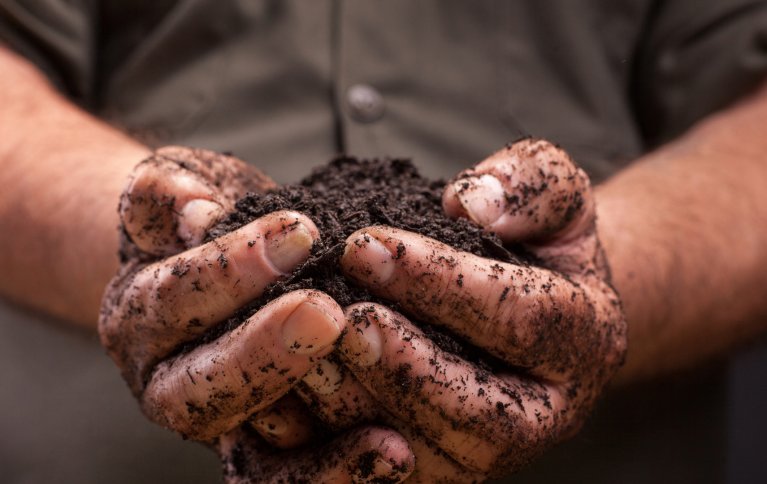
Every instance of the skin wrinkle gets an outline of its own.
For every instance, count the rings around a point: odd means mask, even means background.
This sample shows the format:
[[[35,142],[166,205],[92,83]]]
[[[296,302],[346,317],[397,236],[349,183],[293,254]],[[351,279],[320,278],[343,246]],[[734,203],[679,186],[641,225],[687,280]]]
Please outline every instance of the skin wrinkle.
[[[513,281],[508,284],[504,283],[501,278],[495,275],[495,271],[491,268],[486,268],[478,265],[475,270],[481,272],[481,276],[485,278],[487,286],[493,289],[486,292],[485,297],[481,304],[481,308],[495,308],[495,313],[492,312],[488,314],[488,322],[486,326],[482,328],[483,332],[491,330],[489,321],[496,320],[506,321],[507,327],[513,324],[513,320],[508,316],[504,318],[498,310],[500,307],[501,295],[505,292],[504,301],[508,301],[502,306],[511,312],[515,311],[516,302],[517,298],[516,294],[508,294],[512,291],[506,288],[512,287]],[[480,279],[479,274],[476,279]]]
[[[527,319],[528,310],[524,310],[530,304],[526,301],[535,297],[534,295],[530,295],[520,288],[519,283],[512,280],[503,286],[506,287],[511,287],[510,293],[512,297],[508,297],[503,304],[499,304],[500,296],[498,296],[494,305],[488,307],[493,308],[494,312],[489,315],[490,319],[495,319],[504,322],[507,327],[505,331],[501,330],[501,334],[507,334],[508,339],[503,346],[512,349],[516,348],[518,353],[525,353],[530,345],[531,338],[535,337],[536,332],[531,330],[527,325],[517,321],[520,319]],[[504,273],[496,282],[502,281],[504,277],[510,277],[513,271],[509,267]],[[523,283],[523,287],[529,287],[531,283],[526,280]],[[517,316],[523,309],[525,315],[521,318]],[[512,354],[508,354],[507,358],[512,358]],[[539,303],[537,300],[533,299],[534,302]]]
[[[437,298],[434,302],[441,312],[437,315],[436,320],[441,320],[450,312],[461,310],[462,307],[457,299],[452,301],[445,298],[450,294],[449,289],[452,284],[456,284],[459,272],[463,281],[463,276],[456,264],[449,261],[445,263],[435,257],[437,252],[432,248],[430,258],[431,265],[426,268],[438,284],[441,280],[441,285],[437,287],[435,293]],[[428,239],[424,238],[425,245],[432,245]],[[465,307],[473,308],[474,306],[470,304]],[[411,297],[410,301],[418,301]],[[427,283],[425,286],[431,285]]]

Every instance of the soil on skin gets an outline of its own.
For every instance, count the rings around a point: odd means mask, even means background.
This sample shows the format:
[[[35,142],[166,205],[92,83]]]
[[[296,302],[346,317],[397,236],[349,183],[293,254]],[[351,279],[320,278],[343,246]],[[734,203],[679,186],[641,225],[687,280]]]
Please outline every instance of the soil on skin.
[[[310,258],[287,278],[270,286],[263,295],[205,338],[212,339],[238,325],[270,300],[293,290],[310,288],[326,292],[343,307],[355,302],[381,302],[396,310],[403,311],[390,301],[383,301],[345,278],[340,270],[339,259],[343,252],[346,238],[358,229],[374,225],[386,225],[422,234],[464,251],[506,262],[525,264],[528,259],[517,247],[512,254],[495,235],[483,233],[478,226],[465,219],[451,219],[444,215],[441,205],[441,197],[445,182],[429,180],[421,176],[410,161],[401,159],[361,160],[350,157],[340,157],[316,169],[298,184],[285,185],[267,194],[248,194],[236,204],[236,211],[209,232],[209,239],[219,237],[271,212],[288,209],[300,212],[311,218],[320,231],[321,238],[313,247]],[[445,350],[468,357],[478,363],[487,364],[490,359],[480,355],[479,351],[439,330],[414,320]]]

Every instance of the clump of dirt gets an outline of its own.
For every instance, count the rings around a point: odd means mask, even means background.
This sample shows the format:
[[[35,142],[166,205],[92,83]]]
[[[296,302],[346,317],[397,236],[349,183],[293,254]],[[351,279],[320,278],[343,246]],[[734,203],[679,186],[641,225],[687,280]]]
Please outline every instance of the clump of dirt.
[[[441,197],[445,182],[441,180],[433,181],[421,176],[411,161],[401,159],[361,160],[351,157],[340,157],[314,171],[299,183],[286,185],[266,194],[250,193],[237,202],[235,212],[209,232],[209,238],[213,239],[234,230],[266,214],[280,210],[295,210],[311,218],[320,231],[321,238],[313,247],[310,258],[285,279],[270,286],[261,297],[253,302],[207,337],[211,338],[239,324],[267,302],[285,293],[299,289],[316,289],[327,293],[342,306],[361,301],[381,302],[399,310],[396,304],[381,300],[342,276],[338,261],[343,252],[346,238],[356,230],[373,225],[386,225],[422,234],[464,251],[506,262],[525,264],[528,259],[520,249],[507,250],[497,236],[485,233],[469,220],[448,218],[441,208]],[[433,335],[436,343],[451,352],[467,355],[475,352],[465,344],[426,325],[420,324],[426,332]]]

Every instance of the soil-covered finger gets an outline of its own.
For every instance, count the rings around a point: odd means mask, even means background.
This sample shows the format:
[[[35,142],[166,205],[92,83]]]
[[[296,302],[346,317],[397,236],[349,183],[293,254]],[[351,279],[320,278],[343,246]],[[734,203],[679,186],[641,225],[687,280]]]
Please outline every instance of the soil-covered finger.
[[[415,462],[407,441],[395,431],[381,427],[366,427],[351,431],[325,444],[296,451],[276,451],[266,446],[262,440],[245,429],[235,431],[221,439],[218,449],[222,455],[225,480],[226,484],[245,484],[265,482],[286,483],[339,483],[395,483],[404,481],[413,470]]]
[[[344,317],[341,308],[326,295],[313,291],[298,291],[281,297],[260,310],[243,324],[213,341],[197,347],[187,353],[158,364],[141,396],[142,409],[151,419],[190,438],[206,441],[241,424],[250,415],[264,408],[287,393],[293,385],[313,367],[317,360],[332,351],[333,345],[344,327]]]
[[[249,418],[248,423],[265,440],[270,444],[280,449],[288,449],[298,447],[310,441],[315,434],[314,427],[314,420],[308,409],[299,398],[291,393],[289,393],[268,407],[256,413]]]
[[[413,233],[386,227],[370,227],[351,236],[341,263],[348,275],[368,287],[374,294],[394,301],[409,313],[425,321],[445,327],[506,362],[526,369],[539,376],[564,381],[585,362],[584,355],[600,344],[601,332],[593,323],[595,316],[594,305],[585,289],[571,280],[546,269],[503,263],[456,250],[444,244]]]
[[[119,210],[124,231],[132,242],[141,250],[149,254],[159,256],[179,252],[189,244],[179,232],[179,220],[182,213],[189,210],[187,206],[206,204],[207,209],[198,211],[208,216],[207,225],[211,225],[218,219],[223,217],[229,207],[224,207],[224,202],[209,184],[194,174],[173,163],[153,157],[138,165],[128,186],[122,196]],[[207,224],[202,220],[198,220],[197,224]]]
[[[453,182],[446,185],[442,200],[444,210],[449,216],[468,218],[508,243],[519,243],[536,256],[549,268],[572,275],[596,274],[602,277],[609,277],[609,270],[597,236],[594,198],[588,177],[562,149],[545,140],[527,138],[507,146],[473,168],[462,173]]]
[[[104,302],[100,328],[103,343],[126,374],[134,391],[138,391],[147,373],[152,366],[184,344],[198,339],[213,327],[230,317],[242,306],[261,295],[266,287],[285,276],[287,272],[307,258],[318,235],[316,227],[309,219],[295,212],[277,212],[263,217],[239,229],[204,245],[145,267],[111,290]]]
[[[530,242],[558,240],[562,242],[578,236],[594,222],[594,203],[589,180],[584,171],[578,168],[566,152],[548,141],[528,138],[507,146],[473,168],[460,174],[455,181],[448,185],[443,196],[443,205],[448,215],[467,217],[485,228],[498,234],[505,242]]]
[[[525,463],[559,439],[560,429],[569,418],[569,408],[559,388],[516,377],[501,378],[439,348],[421,331],[401,315],[379,305],[359,304],[347,310],[347,316],[361,331],[348,331],[342,340],[340,351],[345,361],[361,382],[387,410],[423,435],[456,461],[472,470],[481,472],[508,471]],[[369,341],[380,341],[380,345]]]
[[[480,483],[486,479],[486,473],[470,470],[453,459],[438,447],[435,443],[431,442],[399,419],[387,414],[383,416],[383,420],[387,425],[392,427],[406,439],[415,457],[416,465],[414,470],[408,479],[407,483]]]
[[[323,422],[330,430],[337,431],[348,429],[359,424],[373,421],[378,413],[378,404],[348,369],[340,363],[336,354],[332,354],[318,362],[295,387],[296,392],[311,410],[313,414]]]
[[[175,146],[170,146],[159,149],[137,166],[121,198],[119,210],[124,231],[132,243],[145,253],[157,256],[168,255],[199,244],[210,227],[233,209],[235,201],[250,191],[262,193],[275,186],[273,182],[256,169],[233,157],[206,150]]]

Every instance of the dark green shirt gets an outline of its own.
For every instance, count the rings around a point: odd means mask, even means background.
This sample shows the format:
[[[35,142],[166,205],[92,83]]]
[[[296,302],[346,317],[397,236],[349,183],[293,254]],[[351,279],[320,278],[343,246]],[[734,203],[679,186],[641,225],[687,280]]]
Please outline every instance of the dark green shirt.
[[[659,144],[680,135],[698,119],[733,102],[761,81],[767,71],[767,2],[750,0],[673,0],[386,1],[110,0],[0,0],[0,38],[34,62],[76,103],[152,145],[177,143],[233,152],[283,181],[293,181],[340,150],[360,156],[392,155],[410,157],[430,176],[448,176],[478,161],[507,142],[526,134],[548,138],[564,146],[597,182]],[[208,482],[218,474],[213,456],[145,423],[95,338],[32,319],[11,308],[0,307],[0,464],[4,482]],[[721,482],[724,449],[722,372],[716,369],[609,394],[584,433],[523,473],[515,482]]]

